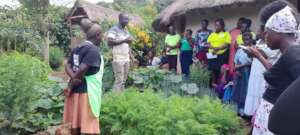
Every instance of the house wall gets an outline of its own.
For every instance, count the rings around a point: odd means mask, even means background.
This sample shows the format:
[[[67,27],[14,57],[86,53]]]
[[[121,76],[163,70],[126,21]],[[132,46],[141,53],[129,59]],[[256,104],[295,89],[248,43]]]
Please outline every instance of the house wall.
[[[214,30],[214,20],[218,18],[223,18],[225,22],[226,27],[225,25],[227,31],[229,31],[234,28],[236,27],[237,22],[240,17],[244,17],[248,18],[252,20],[252,28],[251,26],[252,31],[256,31],[259,28],[260,24],[258,18],[259,8],[255,8],[251,7],[252,8],[239,8],[223,9],[220,11],[209,11],[209,13],[203,14],[196,14],[192,12],[187,14],[186,15],[186,28],[190,28],[194,31],[198,31],[196,30],[200,29],[200,23],[202,19],[207,19],[210,21],[209,25],[209,29]]]
[[[294,0],[297,1],[298,9],[299,13],[300,11],[300,1],[298,0]]]
[[[296,1],[298,6],[298,10],[300,13],[300,2],[298,0]]]
[[[295,7],[299,8],[298,5],[299,1],[297,0],[289,0],[294,6],[295,4]]]
[[[300,10],[300,4],[299,0],[290,0],[288,1],[292,3],[290,4],[293,4],[298,10],[299,12]]]
[[[197,31],[200,27],[200,23],[202,19],[207,19],[210,21],[209,25],[209,29],[214,30],[214,20],[218,18],[223,18],[225,22],[227,32],[236,27],[237,22],[240,17],[244,17],[248,18],[252,20],[252,25],[251,30],[255,32],[259,29],[260,23],[259,19],[259,15],[258,15],[260,10],[264,5],[258,5],[250,7],[250,6],[226,8],[226,9],[213,10],[209,10],[204,13],[202,11],[202,13],[197,11],[189,12],[186,15],[186,28],[189,28],[193,30],[193,31]],[[299,9],[298,4],[299,6],[299,1],[297,0],[291,0],[289,1]],[[179,21],[174,22],[177,26],[181,24]]]

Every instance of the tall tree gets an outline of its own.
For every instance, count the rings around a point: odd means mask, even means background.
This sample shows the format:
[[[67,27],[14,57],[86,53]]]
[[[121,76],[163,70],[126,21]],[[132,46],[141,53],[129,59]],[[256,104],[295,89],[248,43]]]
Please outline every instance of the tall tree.
[[[44,59],[48,64],[49,60],[49,20],[48,16],[50,4],[50,0],[19,0],[19,1],[27,10],[27,14],[31,15],[33,19],[33,26],[38,26],[32,28],[37,28],[38,31],[40,31],[40,35],[42,36],[44,42],[43,49],[43,55]]]

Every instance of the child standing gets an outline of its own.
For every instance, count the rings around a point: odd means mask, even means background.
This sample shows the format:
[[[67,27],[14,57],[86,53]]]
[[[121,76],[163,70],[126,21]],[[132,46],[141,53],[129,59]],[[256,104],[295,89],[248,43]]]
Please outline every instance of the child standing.
[[[245,48],[239,47],[235,55],[235,59],[234,60],[236,73],[234,79],[235,84],[233,90],[233,101],[236,103],[239,115],[244,116],[244,109],[247,92],[248,85],[250,72],[250,68],[251,66],[252,60],[245,51],[244,49]],[[243,36],[244,46],[249,47],[253,45],[254,44],[254,40],[252,35],[251,32],[246,32],[241,36]]]

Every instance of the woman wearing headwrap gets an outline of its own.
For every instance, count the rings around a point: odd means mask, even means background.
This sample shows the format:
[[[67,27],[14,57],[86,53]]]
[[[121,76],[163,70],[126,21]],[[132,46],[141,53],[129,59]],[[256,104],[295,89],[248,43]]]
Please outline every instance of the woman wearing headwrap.
[[[272,66],[272,65],[256,47],[248,48],[248,53],[259,60],[263,64],[267,71],[264,75],[265,79],[268,84],[267,88],[263,96],[263,98],[257,111],[255,115],[254,126],[253,130],[252,135],[273,135],[273,133],[268,130],[269,115],[274,103],[276,102],[278,98],[287,87],[295,80],[300,76],[300,47],[297,42],[299,21],[295,11],[290,6],[285,6],[285,7],[276,12],[271,14],[269,12],[272,10],[266,10],[266,8],[261,11],[261,20],[267,20],[265,25],[266,27],[266,40],[267,44],[272,50],[279,49],[282,54],[278,61]],[[278,8],[278,3],[282,5],[282,1],[276,1],[267,6],[269,8],[273,6]],[[272,16],[266,19],[267,14]]]

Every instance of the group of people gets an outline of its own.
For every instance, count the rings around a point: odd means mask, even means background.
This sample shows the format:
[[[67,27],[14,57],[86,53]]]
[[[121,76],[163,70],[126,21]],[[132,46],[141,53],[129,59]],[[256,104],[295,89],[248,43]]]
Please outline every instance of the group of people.
[[[300,33],[299,26],[300,18],[297,10],[287,2],[282,0],[277,0],[264,7],[260,12],[260,19],[262,24],[257,33],[251,32],[251,20],[246,18],[241,18],[238,20],[237,27],[229,32],[225,31],[225,24],[222,18],[214,21],[215,30],[213,31],[208,29],[209,21],[204,19],[201,23],[201,29],[194,34],[192,30],[188,29],[182,34],[176,34],[174,27],[170,26],[169,31],[165,39],[165,47],[161,58],[157,58],[153,52],[149,51],[147,55],[148,65],[170,70],[176,72],[178,67],[180,67],[184,78],[188,80],[190,73],[190,66],[196,59],[211,71],[211,86],[221,100],[225,103],[234,103],[237,108],[237,114],[245,118],[252,117],[252,124],[253,126],[252,135],[300,135],[300,128],[298,123],[300,122],[300,110],[296,103],[300,100],[300,93],[298,89],[300,85],[300,45],[299,41]],[[70,123],[72,126],[72,134],[100,134],[99,116],[101,103],[102,81],[104,64],[104,60],[99,52],[99,45],[102,41],[102,32],[100,26],[89,21],[83,29],[87,36],[86,41],[82,42],[79,46],[73,49],[65,67],[66,73],[70,76],[69,86],[63,91],[66,98],[64,112],[64,123]],[[125,28],[129,21],[129,17],[125,14],[120,14],[119,19],[119,23],[113,27],[107,32],[108,44],[112,48],[113,58],[113,67],[115,78],[113,90],[120,92],[124,89],[128,73],[130,61],[136,61],[131,52],[130,44],[133,40],[132,36]]]
[[[299,101],[297,96],[292,93],[300,93],[296,90],[300,83],[293,82],[300,76],[300,53],[299,51],[300,27],[299,13],[295,7],[288,2],[282,0],[278,0],[267,5],[261,10],[260,15],[261,25],[256,33],[251,30],[252,19],[242,17],[238,20],[237,27],[229,32],[225,31],[225,24],[223,19],[216,19],[214,22],[215,31],[208,29],[209,21],[205,19],[201,21],[201,29],[196,32],[193,37],[193,31],[188,29],[182,34],[176,34],[173,26],[170,26],[168,33],[165,39],[166,54],[170,70],[176,70],[179,57],[182,73],[184,78],[188,78],[189,74],[189,67],[195,58],[208,68],[211,73],[211,86],[214,90],[219,98],[225,103],[231,103],[236,105],[237,114],[250,122],[253,126],[252,135],[272,135],[276,132],[276,135],[293,135],[300,134],[300,127],[293,125],[300,120],[299,116],[295,120],[292,116],[287,120],[284,118],[291,114],[296,117],[296,113],[292,113],[293,107],[289,107],[292,100]],[[286,122],[288,126],[284,126],[279,123],[282,121]],[[281,102],[276,102],[279,97]],[[288,90],[285,94],[281,94]],[[269,115],[273,112],[274,115]],[[269,120],[269,117],[274,119]],[[268,125],[270,126],[270,131]]]

